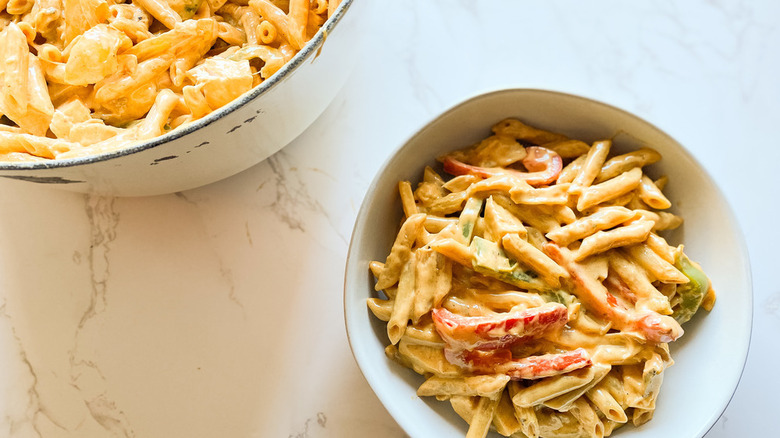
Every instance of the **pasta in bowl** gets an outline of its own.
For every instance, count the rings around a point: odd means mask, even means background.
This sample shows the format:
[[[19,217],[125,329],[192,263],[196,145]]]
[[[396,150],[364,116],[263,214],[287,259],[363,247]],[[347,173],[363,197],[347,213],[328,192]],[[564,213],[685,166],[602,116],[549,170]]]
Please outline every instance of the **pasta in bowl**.
[[[485,436],[491,429],[496,436],[568,437],[618,434],[700,436],[714,423],[734,390],[745,358],[750,324],[750,287],[744,250],[727,206],[701,168],[691,177],[696,164],[674,141],[647,123],[614,108],[574,96],[535,90],[510,90],[477,97],[448,112],[419,132],[388,162],[369,191],[356,224],[347,265],[345,285],[345,310],[352,351],[372,387],[394,417],[413,436]],[[730,228],[729,247],[743,258],[735,267],[729,259],[712,257],[713,244],[699,228],[717,229],[695,205],[705,198]],[[702,390],[711,382],[699,374],[709,361],[701,357],[722,358],[729,384],[716,395]],[[736,356],[707,334],[721,333],[724,325],[738,328],[728,335],[739,352]],[[674,184],[681,177],[687,190],[696,189],[697,200]],[[738,303],[724,316],[722,302]],[[712,284],[722,292],[715,307]],[[690,260],[698,260],[712,277],[712,283],[700,266]],[[371,223],[374,231],[367,233],[363,223]]]
[[[352,0],[254,0],[250,1],[202,0],[114,0],[17,1],[0,2],[0,84],[0,176],[60,185],[71,190],[138,195],[164,193],[198,186],[237,173],[277,151],[305,129],[316,118],[339,90],[358,46],[351,40],[360,24]]]

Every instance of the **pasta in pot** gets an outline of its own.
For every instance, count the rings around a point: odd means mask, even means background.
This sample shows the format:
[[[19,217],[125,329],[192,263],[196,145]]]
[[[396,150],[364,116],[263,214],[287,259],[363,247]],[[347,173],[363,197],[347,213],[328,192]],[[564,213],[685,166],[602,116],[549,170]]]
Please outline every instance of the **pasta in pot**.
[[[0,1],[0,161],[35,161],[78,157],[114,150],[155,137],[200,118],[225,105],[274,74],[311,39],[334,11],[340,0],[50,0]]]
[[[386,260],[369,263],[381,295],[368,299],[368,307],[377,318],[387,322],[388,357],[426,377],[417,394],[449,401],[456,413],[469,423],[468,437],[484,437],[491,429],[507,437],[603,437],[629,422],[637,426],[652,418],[665,369],[673,363],[668,345],[683,335],[682,326],[702,307],[710,311],[716,298],[708,277],[679,247],[670,246],[658,233],[679,226],[683,219],[664,210],[672,205],[662,192],[667,179],[651,180],[643,170],[662,157],[650,147],[611,157],[611,140],[588,144],[508,119],[493,126],[494,135],[473,146],[439,157],[444,171],[454,177],[448,180],[428,166],[416,187],[406,180],[398,185],[405,218]]]

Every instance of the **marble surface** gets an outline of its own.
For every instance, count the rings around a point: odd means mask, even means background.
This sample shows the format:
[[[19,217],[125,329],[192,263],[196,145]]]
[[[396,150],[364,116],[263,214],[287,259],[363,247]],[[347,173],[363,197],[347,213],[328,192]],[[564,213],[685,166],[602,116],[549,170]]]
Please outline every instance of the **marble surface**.
[[[405,435],[379,403],[358,370],[349,350],[343,323],[342,290],[344,263],[354,217],[376,169],[412,132],[442,110],[481,91],[505,87],[540,87],[579,94],[620,106],[651,121],[685,144],[710,171],[729,199],[744,230],[752,262],[755,306],[752,344],[744,375],[730,406],[706,437],[765,436],[780,387],[775,371],[780,331],[780,287],[774,279],[780,233],[772,223],[780,214],[773,192],[780,183],[777,125],[780,108],[780,2],[758,1],[623,2],[619,1],[465,2],[400,1],[376,13],[365,39],[368,49],[337,99],[303,135],[268,160],[232,178],[196,190],[150,198],[115,198],[75,194],[20,181],[0,180],[0,418],[0,437],[364,437],[401,437]]]

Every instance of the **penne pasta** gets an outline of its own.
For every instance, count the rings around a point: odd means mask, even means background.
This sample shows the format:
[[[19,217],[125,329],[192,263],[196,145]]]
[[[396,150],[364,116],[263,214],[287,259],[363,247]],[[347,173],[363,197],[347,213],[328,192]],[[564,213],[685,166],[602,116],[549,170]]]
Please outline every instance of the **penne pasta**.
[[[705,274],[683,254],[683,246],[673,247],[655,232],[683,224],[676,214],[658,210],[668,208],[661,190],[666,181],[652,182],[642,169],[661,158],[649,147],[610,158],[611,141],[583,142],[527,125],[516,119],[506,119],[493,126],[493,136],[439,158],[445,171],[454,175],[449,180],[427,166],[418,184],[404,180],[397,185],[404,218],[385,262],[373,261],[368,265],[384,295],[368,298],[367,307],[380,320],[387,323],[387,357],[425,377],[416,394],[449,401],[454,411],[469,424],[467,437],[485,437],[492,428],[501,435],[540,438],[603,437],[629,422],[636,425],[651,420],[666,368],[672,364],[668,344],[684,334],[681,325],[700,307],[711,309],[716,296]],[[322,10],[323,4],[313,1],[312,10]],[[69,110],[78,118],[77,105]]]
[[[605,161],[611,148],[611,141],[606,140],[594,143],[588,152],[579,172],[572,182],[572,185],[569,190],[572,194],[578,194],[585,188],[590,186],[599,174],[601,167]]]
[[[496,408],[492,423],[498,433],[504,436],[509,436],[521,430],[521,424],[515,413],[515,406],[512,401],[508,391],[502,391],[501,397]]]
[[[579,398],[574,401],[572,406],[568,411],[576,418],[587,436],[600,438],[604,436],[604,426],[596,411],[593,406],[589,403],[587,399]]]
[[[563,158],[565,159],[572,158],[577,158],[588,153],[591,146],[584,142],[579,140],[561,140],[543,144],[542,146],[555,152]]]
[[[513,403],[521,407],[531,407],[539,405],[554,398],[586,386],[593,380],[594,374],[590,369],[575,371],[564,375],[546,378],[531,386],[518,391],[513,398]]]
[[[609,263],[610,267],[627,286],[636,297],[635,305],[638,310],[649,310],[660,314],[667,315],[671,314],[672,310],[668,299],[654,287],[642,268],[638,265],[627,259],[619,252],[615,252],[609,256]]]
[[[166,132],[194,121],[227,104],[274,74],[317,33],[338,1],[294,0],[285,5],[276,1],[218,0],[130,0],[120,3],[104,0],[0,0],[0,73],[0,131],[26,134],[14,140],[14,147],[6,137],[7,150],[0,160],[65,159],[112,151]],[[66,122],[54,109],[76,98],[88,112],[87,119]],[[171,92],[176,97],[175,110],[167,111]]]
[[[622,195],[629,193],[640,184],[642,174],[641,170],[635,168],[604,182],[582,189],[581,194],[577,202],[577,210],[583,211],[594,206],[617,198]]]
[[[600,412],[609,420],[618,423],[625,423],[628,419],[625,411],[618,401],[613,396],[601,381],[585,393],[587,397]]]
[[[611,249],[645,241],[649,236],[654,224],[652,221],[641,220],[628,225],[624,226],[608,231],[599,231],[584,239],[575,256],[575,261],[580,261],[595,254],[599,254]]]
[[[415,252],[416,256],[414,295],[414,305],[412,315],[412,319],[414,323],[418,322],[422,316],[430,312],[434,304],[435,296],[437,292],[437,263],[439,254],[434,251],[429,247],[419,249]]]
[[[563,168],[556,181],[556,183],[560,184],[567,183],[571,183],[577,176],[581,171],[583,165],[587,159],[587,155],[581,155],[575,159],[570,162],[567,166]]]
[[[469,424],[469,429],[465,438],[482,438],[486,437],[493,420],[499,401],[500,400],[496,399],[485,397],[480,397],[479,403]]]
[[[611,158],[603,166],[596,179],[597,183],[610,179],[635,168],[653,164],[661,159],[661,155],[656,151],[650,148],[641,148],[641,149]]]
[[[429,374],[444,378],[457,378],[462,375],[459,367],[450,363],[446,358],[442,349],[418,344],[420,343],[410,343],[404,338],[402,338],[392,358],[413,369],[418,373],[425,375]]]
[[[377,279],[376,290],[382,290],[396,283],[400,277],[401,271],[411,255],[411,248],[422,226],[425,219],[425,215],[420,213],[409,217],[405,221],[389,255],[382,271]]]
[[[656,280],[666,283],[676,283],[681,284],[686,283],[690,280],[672,264],[663,258],[655,252],[645,243],[636,245],[627,246],[624,249],[634,262],[638,264]]]
[[[416,254],[413,252],[401,271],[398,282],[398,289],[394,301],[392,312],[387,327],[388,336],[392,344],[398,343],[403,335],[409,320],[412,316],[414,301]]]
[[[638,197],[649,206],[655,209],[666,209],[671,207],[671,203],[661,191],[649,177],[644,174],[638,187]]]
[[[511,257],[527,265],[543,278],[550,286],[555,288],[560,286],[560,277],[568,277],[568,273],[540,250],[521,238],[518,234],[506,234],[501,241],[504,248]]]
[[[417,395],[422,396],[477,396],[484,397],[496,400],[500,397],[502,392],[509,380],[509,377],[505,375],[483,375],[477,376],[458,378],[444,378],[435,376],[428,379],[418,388]]]
[[[625,208],[619,207],[605,207],[590,215],[577,219],[576,221],[555,230],[548,232],[546,236],[560,245],[567,246],[573,242],[590,236],[599,231],[606,230],[614,227],[635,217],[635,213]]]

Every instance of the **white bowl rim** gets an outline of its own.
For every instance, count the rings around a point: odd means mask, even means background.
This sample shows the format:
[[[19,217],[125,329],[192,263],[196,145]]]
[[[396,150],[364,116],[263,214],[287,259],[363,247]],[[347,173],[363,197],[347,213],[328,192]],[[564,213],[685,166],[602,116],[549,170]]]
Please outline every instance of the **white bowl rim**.
[[[352,4],[354,0],[342,0],[334,13],[297,54],[279,70],[263,82],[224,106],[187,125],[164,134],[117,150],[80,157],[64,159],[53,159],[45,161],[24,162],[0,161],[0,171],[22,171],[64,168],[111,160],[156,147],[185,136],[217,121],[239,109],[251,101],[265,93],[277,83],[283,80],[299,67],[303,62],[307,58],[324,44],[328,36],[341,19]]]
[[[583,100],[624,114],[662,133],[679,145],[682,153],[696,163],[724,203],[729,217],[735,225],[737,236],[737,245],[746,265],[745,278],[747,287],[746,296],[748,302],[749,314],[743,323],[747,332],[747,341],[742,352],[742,362],[739,374],[734,381],[732,376],[731,394],[714,415],[705,422],[698,438],[704,437],[715,425],[732,400],[744,373],[752,339],[754,313],[752,271],[744,233],[736,215],[720,187],[707,170],[688,149],[659,127],[633,113],[602,101],[572,93],[539,88],[500,88],[484,90],[462,99],[443,111],[431,117],[417,129],[402,143],[391,151],[377,171],[367,189],[354,223],[346,257],[343,290],[343,300],[344,320],[347,338],[351,351],[361,373],[368,383],[374,393],[392,417],[407,434],[412,429],[404,420],[390,400],[386,400],[385,394],[375,389],[376,381],[365,372],[361,352],[355,350],[350,331],[350,325],[348,295],[348,281],[350,269],[356,269],[355,264],[350,262],[355,250],[356,232],[367,214],[369,206],[365,204],[365,199],[375,194],[378,181],[389,165],[401,151],[407,147],[417,137],[438,121],[463,106],[478,100],[489,98],[497,94],[517,92],[546,93]]]

